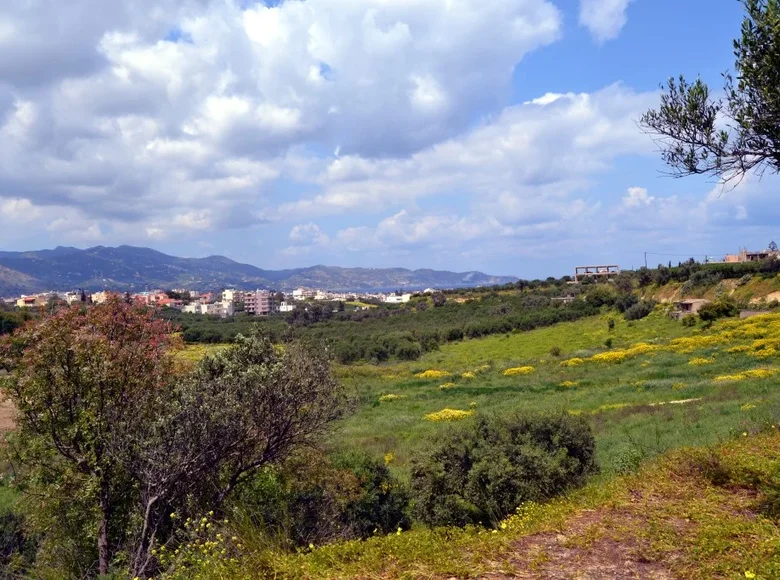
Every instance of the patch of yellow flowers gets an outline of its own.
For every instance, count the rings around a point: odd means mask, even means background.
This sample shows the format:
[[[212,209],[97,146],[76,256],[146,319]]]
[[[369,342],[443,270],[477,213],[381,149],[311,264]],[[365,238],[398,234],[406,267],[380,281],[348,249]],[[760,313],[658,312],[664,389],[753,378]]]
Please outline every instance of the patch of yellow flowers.
[[[719,376],[714,379],[716,381],[739,381],[753,379],[762,379],[769,378],[777,374],[778,369],[754,369],[731,375],[725,375]]]
[[[526,375],[535,372],[535,368],[532,366],[525,366],[521,367],[517,367],[506,369],[503,373],[504,376],[509,376]]]
[[[456,387],[456,383],[451,382],[447,382],[447,383],[442,384],[438,387],[440,391],[441,390],[449,390]]]
[[[392,394],[386,394],[379,397],[379,401],[383,403],[388,402],[389,402],[403,398],[401,395],[394,394],[390,393]]]
[[[475,373],[471,371],[466,371],[468,372],[465,372],[461,375],[463,379],[472,379],[476,378],[476,374]]]
[[[567,380],[560,383],[560,386],[566,388],[571,388],[576,386],[579,384],[576,382]]]
[[[439,379],[448,377],[452,374],[446,371],[430,369],[420,373],[416,374],[415,377],[425,379]]]
[[[689,360],[688,365],[695,366],[702,366],[714,363],[714,359],[710,358],[696,357]]]
[[[566,367],[574,367],[580,365],[584,363],[584,359],[575,357],[561,362],[559,366]]]
[[[475,411],[468,411],[446,408],[443,410],[425,415],[424,419],[429,421],[436,422],[453,421],[465,419],[473,415]]]

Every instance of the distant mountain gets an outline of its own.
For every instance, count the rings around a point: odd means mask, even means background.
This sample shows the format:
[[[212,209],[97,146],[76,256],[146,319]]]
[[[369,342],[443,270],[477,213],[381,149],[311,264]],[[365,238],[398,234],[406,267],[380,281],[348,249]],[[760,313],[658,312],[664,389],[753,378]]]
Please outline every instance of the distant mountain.
[[[425,269],[413,271],[401,268],[346,268],[322,266],[277,271],[265,270],[218,256],[194,259],[170,256],[148,248],[127,246],[111,247],[98,246],[84,250],[70,247],[58,247],[52,250],[20,252],[0,252],[0,296],[11,296],[55,289],[62,290],[81,288],[92,291],[106,288],[124,291],[138,291],[157,288],[187,288],[203,290],[215,290],[227,287],[243,289],[266,288],[289,290],[302,286],[341,291],[381,290],[463,287],[500,284],[516,281],[516,277],[492,276],[479,272],[458,273]]]

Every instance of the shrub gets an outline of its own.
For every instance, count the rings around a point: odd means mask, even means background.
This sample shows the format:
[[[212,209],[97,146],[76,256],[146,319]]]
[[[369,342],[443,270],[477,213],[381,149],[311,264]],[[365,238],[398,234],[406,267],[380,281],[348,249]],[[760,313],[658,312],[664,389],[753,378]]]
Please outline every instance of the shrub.
[[[722,299],[706,304],[700,308],[698,314],[701,320],[707,322],[711,322],[720,318],[736,316],[739,312],[739,309],[734,301],[727,299]]]
[[[425,453],[412,460],[411,482],[417,515],[424,522],[432,526],[478,524],[496,524],[525,501],[542,501],[583,484],[588,476],[597,471],[594,438],[588,425],[582,418],[567,415],[516,415],[509,417],[479,416],[474,420],[441,433],[432,440]]]
[[[237,511],[246,515],[250,526],[266,538],[274,538],[289,549],[341,539],[364,539],[376,533],[387,533],[410,526],[409,509],[410,495],[408,489],[391,475],[383,459],[356,452],[341,453],[331,457],[309,452],[292,456],[281,468],[267,468],[257,474],[250,485],[232,504]]]
[[[611,338],[609,338],[605,340],[604,344],[607,349],[611,349],[613,346],[613,339]]]
[[[551,347],[550,351],[550,355],[554,357],[560,357],[562,353],[562,350],[558,345]]]
[[[688,314],[683,317],[681,322],[684,327],[694,327],[696,324],[696,316],[692,314]]]
[[[611,306],[615,304],[616,300],[616,295],[612,289],[604,285],[598,284],[588,291],[586,298],[587,303],[594,307]]]
[[[615,321],[613,318],[609,318],[608,321],[608,329],[610,332],[614,330],[615,326]]]
[[[631,293],[619,296],[615,303],[615,307],[619,312],[624,313],[628,309],[638,303],[639,301],[638,297]]]
[[[626,320],[639,320],[645,318],[653,311],[655,304],[653,301],[648,301],[642,300],[626,310],[624,316]]]

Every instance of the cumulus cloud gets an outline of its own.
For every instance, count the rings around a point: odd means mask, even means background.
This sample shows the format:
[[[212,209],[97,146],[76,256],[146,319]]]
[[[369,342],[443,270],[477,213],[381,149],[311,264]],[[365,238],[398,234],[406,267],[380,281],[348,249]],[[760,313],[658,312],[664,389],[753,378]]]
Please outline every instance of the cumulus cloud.
[[[290,241],[296,246],[325,245],[329,242],[328,236],[324,234],[318,225],[313,223],[295,225],[291,230],[289,236]]]
[[[233,0],[118,0],[108,12],[98,0],[63,2],[8,0],[0,5],[0,195],[22,197],[37,207],[73,208],[87,218],[121,224],[135,223],[152,238],[164,237],[171,227],[187,230],[245,227],[266,222],[274,182],[311,177],[306,171],[322,149],[368,158],[408,155],[458,134],[471,122],[475,111],[500,104],[496,97],[512,80],[512,69],[529,52],[560,38],[561,15],[550,0],[486,0],[395,2],[380,0],[314,0],[267,5]]]
[[[627,10],[632,0],[580,0],[579,23],[588,29],[597,43],[601,44],[607,41],[617,38],[627,21]]]
[[[638,93],[618,84],[592,94],[565,94],[554,99],[544,98],[507,108],[495,118],[468,132],[401,159],[374,159],[356,155],[342,156],[323,167],[316,180],[319,190],[296,201],[280,205],[280,214],[338,215],[346,210],[357,212],[382,212],[395,207],[404,208],[419,198],[451,195],[456,192],[473,197],[482,211],[518,224],[553,220],[578,206],[570,195],[588,188],[590,181],[610,168],[621,155],[650,153],[653,145],[636,130],[635,119],[638,113],[656,102],[656,93]]]
[[[655,197],[649,196],[647,188],[637,187],[632,187],[628,189],[627,194],[622,200],[624,207],[636,207],[649,206],[655,201]]]

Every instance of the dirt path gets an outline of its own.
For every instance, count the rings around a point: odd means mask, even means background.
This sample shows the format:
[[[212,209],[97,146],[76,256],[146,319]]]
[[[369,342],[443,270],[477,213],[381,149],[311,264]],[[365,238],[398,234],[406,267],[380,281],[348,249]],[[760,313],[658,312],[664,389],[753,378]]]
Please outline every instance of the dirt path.
[[[511,573],[499,573],[489,574],[484,577],[493,580],[502,580],[512,578],[527,579],[574,580],[671,580],[676,578],[666,564],[649,556],[650,546],[631,532],[645,526],[647,522],[630,511],[622,510],[584,510],[568,521],[565,533],[547,533],[531,535],[513,544],[513,554],[508,561],[501,564],[502,569],[514,569]]]

